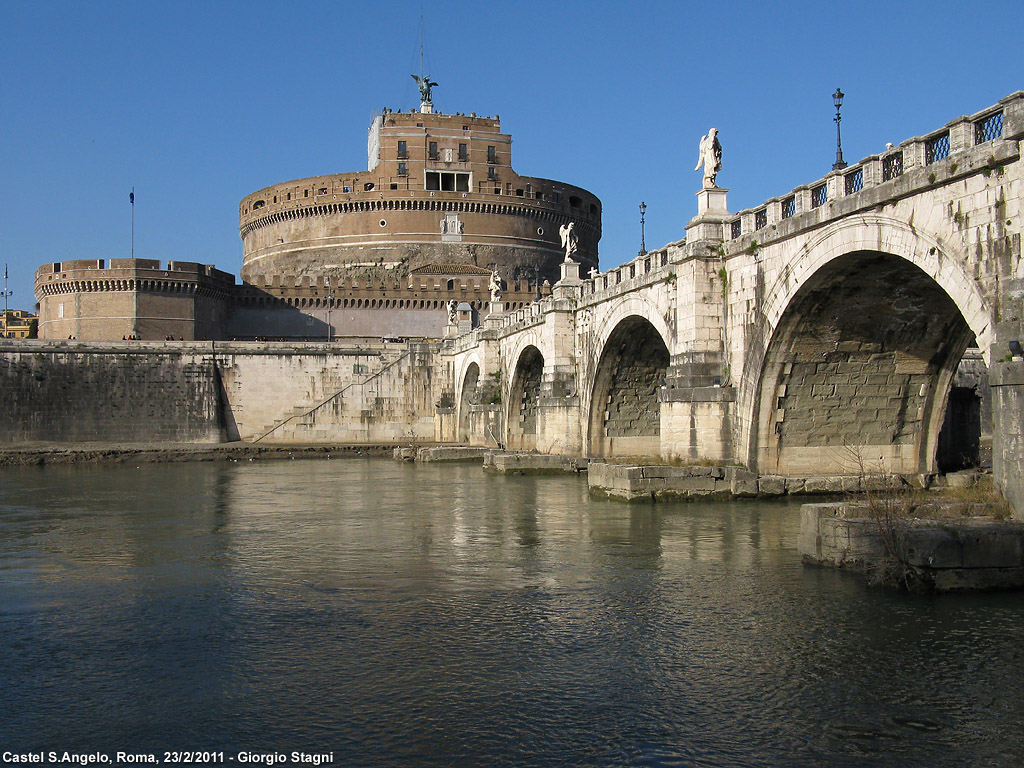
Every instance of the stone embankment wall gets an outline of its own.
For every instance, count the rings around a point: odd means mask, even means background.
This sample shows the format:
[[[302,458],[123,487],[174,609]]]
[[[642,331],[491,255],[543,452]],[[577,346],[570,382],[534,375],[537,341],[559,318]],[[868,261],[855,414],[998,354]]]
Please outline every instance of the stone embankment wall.
[[[42,441],[53,442],[113,441],[148,442],[219,442],[222,438],[222,405],[208,344],[198,348],[194,345],[145,345],[138,343],[85,344],[20,341],[0,345],[0,378],[6,401],[0,420],[0,442],[11,444]]]
[[[882,584],[891,582],[893,569],[899,574],[896,582],[917,590],[954,591],[997,589],[1019,589],[1024,587],[1024,525],[997,522],[982,518],[966,518],[959,522],[904,519],[888,521],[871,518],[869,506],[843,503],[803,504],[798,549],[805,562],[862,572]]]
[[[440,377],[435,373],[433,347],[427,344],[370,344],[359,347],[323,344],[188,342],[52,342],[19,340],[0,345],[0,382],[8,402],[0,418],[0,445],[40,442],[179,442],[212,443],[238,440],[283,443],[388,444],[435,440],[435,415]]]
[[[328,344],[237,343],[217,346],[217,366],[228,404],[226,429],[229,439],[306,443],[316,442],[386,444],[431,441],[435,440],[435,407],[440,397],[440,381],[434,370],[434,346],[426,343],[394,344],[370,344],[349,348]]]

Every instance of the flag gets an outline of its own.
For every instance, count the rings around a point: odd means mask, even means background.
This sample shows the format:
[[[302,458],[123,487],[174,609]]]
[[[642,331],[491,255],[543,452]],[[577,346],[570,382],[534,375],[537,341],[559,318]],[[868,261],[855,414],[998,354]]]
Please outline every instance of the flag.
[[[130,201],[131,205],[134,205],[135,199],[134,190],[132,190],[130,194]]]

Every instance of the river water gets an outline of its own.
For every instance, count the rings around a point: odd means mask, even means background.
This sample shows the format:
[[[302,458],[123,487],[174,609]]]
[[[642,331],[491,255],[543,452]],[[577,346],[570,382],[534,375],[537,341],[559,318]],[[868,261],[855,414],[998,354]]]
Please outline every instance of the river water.
[[[1024,595],[919,597],[868,589],[852,575],[803,566],[796,551],[799,505],[757,502],[630,505],[588,499],[585,477],[498,477],[469,465],[418,465],[352,457],[334,460],[3,469],[0,478],[0,752],[61,751],[106,755],[173,750],[222,750],[226,764],[244,762],[254,754],[329,753],[333,766],[1019,766],[1024,764]]]

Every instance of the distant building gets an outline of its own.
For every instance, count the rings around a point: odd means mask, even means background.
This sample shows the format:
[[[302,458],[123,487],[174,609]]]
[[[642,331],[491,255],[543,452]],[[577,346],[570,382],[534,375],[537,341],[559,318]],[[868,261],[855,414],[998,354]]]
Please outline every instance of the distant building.
[[[23,310],[5,310],[0,313],[0,338],[35,338],[38,320],[37,315]]]
[[[601,234],[601,201],[586,190],[560,182],[517,175],[511,164],[511,137],[501,132],[498,118],[439,114],[426,102],[417,113],[385,110],[374,118],[368,133],[368,170],[300,179],[267,187],[244,197],[238,211],[243,250],[242,282],[211,266],[187,262],[161,263],[143,259],[79,260],[43,264],[36,273],[35,287],[40,306],[40,338],[116,339],[253,339],[322,340],[351,337],[441,337],[448,322],[447,302],[453,299],[469,306],[475,321],[488,312],[492,270],[502,278],[501,300],[506,309],[518,308],[549,292],[564,256],[558,228],[572,223],[578,239],[575,257],[585,272],[598,267],[598,244]]]

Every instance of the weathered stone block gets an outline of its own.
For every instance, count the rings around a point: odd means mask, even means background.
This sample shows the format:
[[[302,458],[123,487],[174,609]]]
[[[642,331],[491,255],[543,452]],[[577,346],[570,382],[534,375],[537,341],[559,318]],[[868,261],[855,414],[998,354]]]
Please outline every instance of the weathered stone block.
[[[780,496],[785,494],[786,490],[786,478],[779,476],[763,476],[758,479],[758,496]]]

